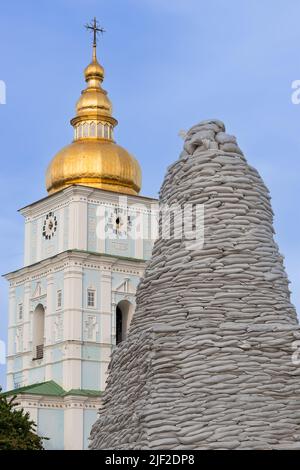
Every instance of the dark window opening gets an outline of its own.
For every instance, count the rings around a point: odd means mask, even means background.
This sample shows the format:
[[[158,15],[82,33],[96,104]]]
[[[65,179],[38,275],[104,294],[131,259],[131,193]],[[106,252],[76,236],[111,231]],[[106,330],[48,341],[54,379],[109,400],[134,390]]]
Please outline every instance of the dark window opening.
[[[32,360],[35,360],[42,359],[44,355],[44,346],[43,344],[41,345],[37,345],[36,348],[36,357]]]
[[[122,311],[117,305],[116,312],[116,344],[118,344],[123,340],[122,333],[122,327],[123,329],[122,320]]]

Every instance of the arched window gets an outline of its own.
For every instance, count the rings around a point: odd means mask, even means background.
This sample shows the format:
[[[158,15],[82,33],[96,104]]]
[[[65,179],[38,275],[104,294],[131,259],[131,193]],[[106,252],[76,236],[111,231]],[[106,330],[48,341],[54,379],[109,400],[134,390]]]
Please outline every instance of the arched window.
[[[82,125],[80,124],[77,128],[77,138],[81,138],[82,136]]]
[[[45,310],[42,304],[39,304],[35,309],[33,315],[33,359],[43,359],[44,341],[44,334],[45,314]]]
[[[101,122],[98,122],[97,127],[97,137],[103,137],[103,126]]]
[[[109,138],[109,125],[107,124],[105,124],[104,129],[104,138],[108,138],[107,139]]]
[[[88,137],[88,125],[89,124],[85,123],[83,125],[83,137]]]
[[[95,137],[96,133],[96,126],[94,122],[91,122],[90,127],[90,135],[91,137]]]
[[[116,308],[116,344],[118,344],[125,339],[126,339],[130,324],[133,313],[133,306],[129,301],[125,300],[119,302]]]

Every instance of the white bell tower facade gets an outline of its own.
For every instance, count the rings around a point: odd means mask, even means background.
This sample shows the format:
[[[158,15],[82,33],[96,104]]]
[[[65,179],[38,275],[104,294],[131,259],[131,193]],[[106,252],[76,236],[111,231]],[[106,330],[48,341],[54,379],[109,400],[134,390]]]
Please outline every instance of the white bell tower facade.
[[[36,422],[39,434],[50,439],[44,443],[46,449],[87,449],[90,429],[95,420],[105,385],[110,356],[114,346],[125,338],[134,312],[136,288],[144,271],[146,261],[150,256],[155,235],[157,200],[138,195],[141,183],[139,164],[128,152],[113,141],[112,130],[117,122],[111,115],[111,104],[105,91],[101,88],[104,72],[96,57],[96,46],[94,42],[92,63],[85,70],[87,85],[77,104],[77,115],[71,122],[75,130],[75,140],[54,157],[47,171],[48,196],[20,210],[25,219],[24,267],[5,276],[9,283],[9,324],[7,368],[7,389],[18,396],[18,400]]]

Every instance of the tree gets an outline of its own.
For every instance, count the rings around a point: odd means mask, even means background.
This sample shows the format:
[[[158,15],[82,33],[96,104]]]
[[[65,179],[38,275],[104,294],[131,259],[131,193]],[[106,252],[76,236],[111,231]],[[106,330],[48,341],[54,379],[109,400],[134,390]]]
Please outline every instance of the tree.
[[[43,438],[36,434],[36,424],[31,420],[28,412],[24,412],[24,409],[15,409],[19,405],[16,401],[16,396],[8,397],[4,394],[1,393],[1,386],[0,388],[0,450],[43,450]]]

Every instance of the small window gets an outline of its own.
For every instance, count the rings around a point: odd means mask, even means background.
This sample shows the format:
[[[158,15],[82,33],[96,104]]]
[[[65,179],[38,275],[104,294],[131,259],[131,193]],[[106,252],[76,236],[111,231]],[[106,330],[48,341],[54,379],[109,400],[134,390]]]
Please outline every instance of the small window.
[[[97,127],[97,137],[103,137],[103,126],[101,122],[98,122]]]
[[[90,135],[91,137],[95,137],[96,133],[96,126],[94,122],[93,121],[90,125]]]
[[[95,291],[90,289],[88,289],[87,294],[87,306],[90,307],[95,307]]]
[[[116,312],[116,344],[119,344],[123,339],[123,319],[122,310],[117,305]]]
[[[107,124],[105,124],[104,129],[104,138],[108,138],[107,139],[109,138],[109,125]]]
[[[21,320],[23,319],[23,305],[21,302],[18,307],[18,319]]]
[[[88,137],[88,129],[89,127],[87,123],[84,123],[83,126],[83,137]]]
[[[62,292],[63,291],[59,290],[57,292],[57,308],[61,308],[62,306]]]

